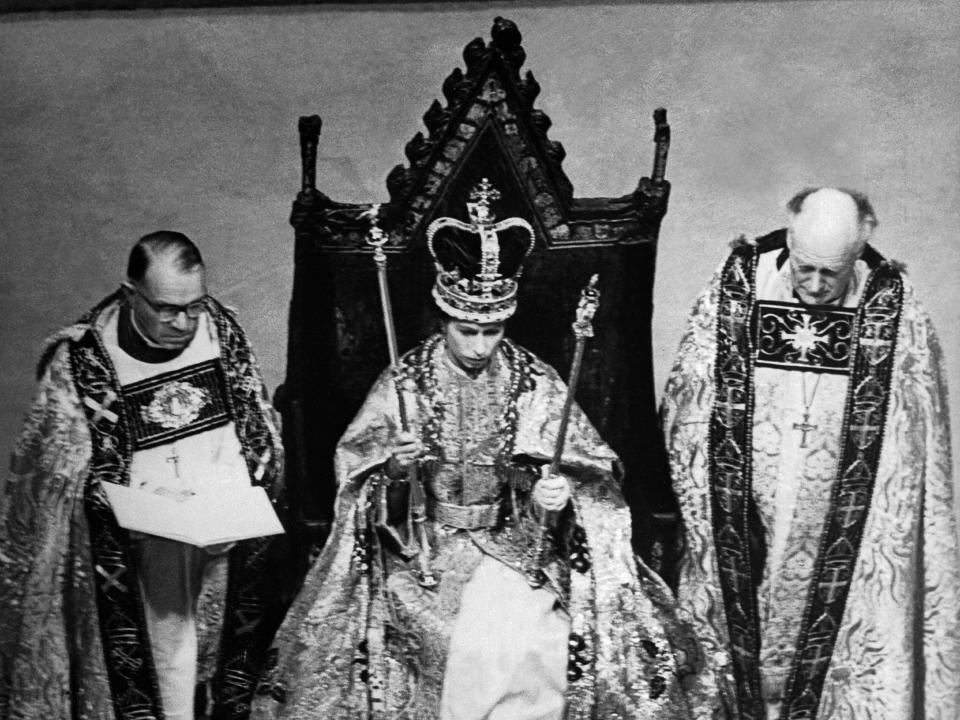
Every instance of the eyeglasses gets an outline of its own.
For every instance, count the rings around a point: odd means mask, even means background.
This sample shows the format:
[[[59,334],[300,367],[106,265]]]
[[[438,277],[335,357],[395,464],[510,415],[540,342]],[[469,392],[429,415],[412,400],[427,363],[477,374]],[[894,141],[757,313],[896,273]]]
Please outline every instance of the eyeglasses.
[[[144,294],[136,285],[124,283],[124,286],[130,288],[142,298],[157,315],[160,321],[164,323],[173,323],[182,312],[190,319],[196,319],[205,311],[207,295],[186,305],[168,304],[159,304],[153,301]]]

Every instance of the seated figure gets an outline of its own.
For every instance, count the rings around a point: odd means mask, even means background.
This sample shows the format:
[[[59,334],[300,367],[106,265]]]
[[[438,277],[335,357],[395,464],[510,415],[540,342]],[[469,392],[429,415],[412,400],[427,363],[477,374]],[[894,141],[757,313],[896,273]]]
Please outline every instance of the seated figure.
[[[558,474],[550,471],[568,389],[555,370],[504,336],[505,321],[514,313],[519,270],[534,241],[531,227],[517,218],[494,223],[489,201],[497,196],[482,184],[468,204],[472,225],[442,217],[431,225],[427,238],[439,272],[433,292],[443,327],[382,374],[340,441],[336,453],[338,488],[335,522],[327,542],[276,638],[275,660],[259,690],[253,716],[288,718],[558,719],[563,717],[684,718],[691,716],[679,673],[697,651],[674,613],[669,589],[631,551],[631,516],[618,488],[618,460],[575,403],[570,415]]]

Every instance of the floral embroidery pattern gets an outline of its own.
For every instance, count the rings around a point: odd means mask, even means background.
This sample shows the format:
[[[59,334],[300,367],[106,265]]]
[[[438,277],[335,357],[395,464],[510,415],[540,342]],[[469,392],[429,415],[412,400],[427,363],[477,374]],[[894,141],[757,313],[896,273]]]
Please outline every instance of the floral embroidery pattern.
[[[203,390],[183,381],[174,381],[158,389],[149,405],[141,409],[141,415],[144,421],[158,424],[167,429],[179,429],[195,421],[200,415],[208,400],[208,394]]]

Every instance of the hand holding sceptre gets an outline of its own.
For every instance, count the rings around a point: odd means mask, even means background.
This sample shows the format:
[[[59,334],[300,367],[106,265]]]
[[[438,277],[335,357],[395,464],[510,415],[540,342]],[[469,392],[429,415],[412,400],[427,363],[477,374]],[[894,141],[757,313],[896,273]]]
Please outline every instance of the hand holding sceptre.
[[[377,270],[378,282],[391,367],[396,371],[399,367],[399,355],[387,276],[387,257],[383,248],[389,237],[377,224],[380,206],[376,204],[359,216],[369,220],[371,225],[367,242],[375,249],[373,257]],[[439,583],[436,574],[430,569],[430,551],[429,542],[424,525],[426,518],[426,505],[424,493],[418,475],[416,462],[411,462],[407,469],[407,480],[410,490],[410,516],[413,523],[413,533],[419,549],[417,556],[419,568],[419,581],[422,586],[429,588],[435,587]],[[405,436],[409,436],[411,431],[402,388],[399,389],[399,407],[401,430]]]
[[[559,513],[569,500],[570,490],[567,481],[559,474],[569,421],[579,377],[586,340],[594,336],[592,322],[599,303],[598,275],[594,274],[586,287],[582,290],[576,313],[576,319],[572,326],[576,343],[565,400],[561,416],[552,462],[543,468],[543,476],[534,487],[533,496],[543,509],[540,532],[534,554],[534,565],[527,573],[528,583],[534,587],[540,587],[547,581],[543,568],[546,563],[546,549],[559,517]]]

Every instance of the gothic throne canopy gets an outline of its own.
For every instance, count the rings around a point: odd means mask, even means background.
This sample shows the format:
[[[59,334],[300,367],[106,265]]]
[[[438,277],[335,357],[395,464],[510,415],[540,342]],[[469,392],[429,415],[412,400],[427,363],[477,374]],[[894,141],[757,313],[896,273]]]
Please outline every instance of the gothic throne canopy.
[[[664,452],[657,426],[651,352],[652,293],[659,227],[667,208],[670,186],[664,177],[670,135],[664,109],[655,110],[653,171],[631,193],[615,198],[578,198],[563,169],[564,147],[548,136],[552,120],[534,104],[541,90],[531,71],[520,74],[526,58],[518,28],[512,21],[495,18],[489,43],[476,37],[463,50],[464,71],[456,67],[442,83],[443,103],[435,100],[422,116],[427,133],[417,132],[404,148],[408,164],[395,166],[386,177],[387,201],[380,200],[380,225],[388,234],[386,249],[399,350],[403,353],[436,330],[437,318],[430,294],[435,272],[427,250],[426,226],[443,216],[465,219],[469,192],[485,178],[501,193],[495,207],[498,218],[521,217],[534,228],[536,239],[520,283],[518,311],[508,324],[507,334],[568,376],[574,345],[571,327],[581,289],[593,273],[599,274],[602,297],[583,363],[576,399],[626,465],[625,489],[634,511],[638,548],[651,550],[650,517],[668,520],[672,511]],[[370,205],[338,203],[316,187],[316,155],[322,119],[310,115],[299,120],[303,177],[290,220],[295,230],[295,275],[290,313],[287,378],[278,402],[284,415],[290,473],[288,480],[291,503],[304,526],[321,541],[331,516],[335,491],[332,457],[336,443],[376,378],[389,362],[372,248],[367,244]]]

